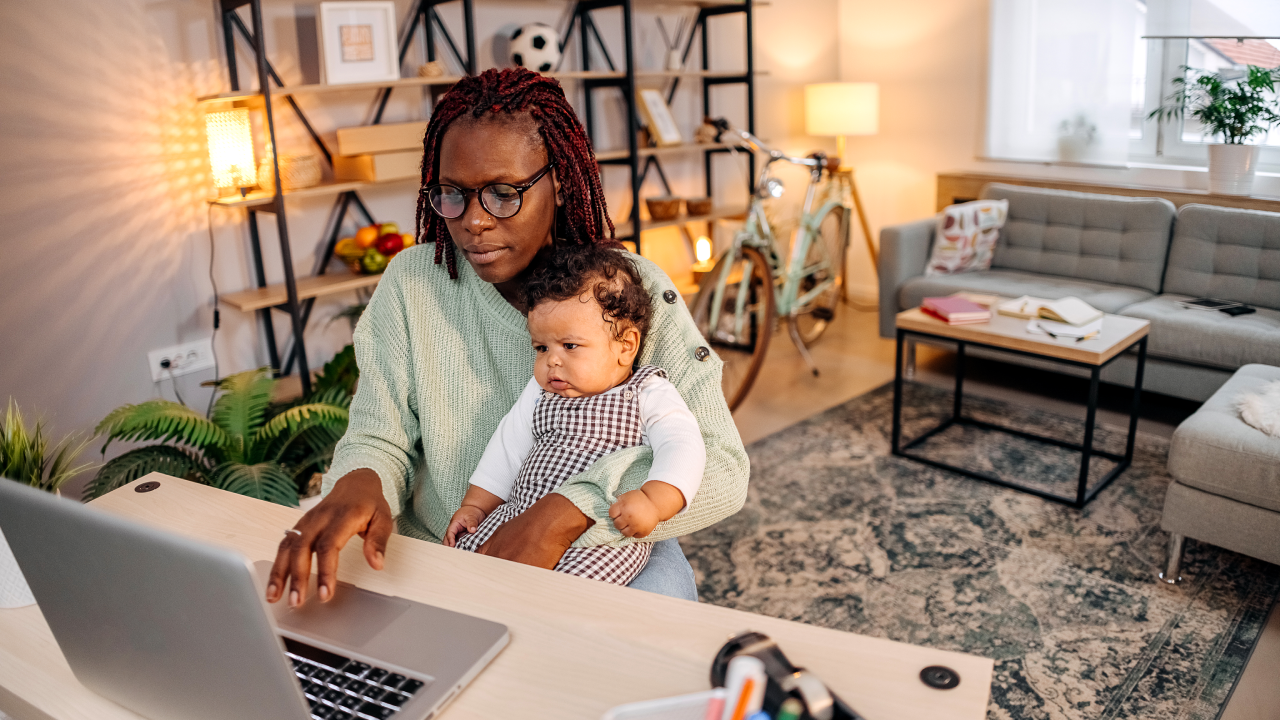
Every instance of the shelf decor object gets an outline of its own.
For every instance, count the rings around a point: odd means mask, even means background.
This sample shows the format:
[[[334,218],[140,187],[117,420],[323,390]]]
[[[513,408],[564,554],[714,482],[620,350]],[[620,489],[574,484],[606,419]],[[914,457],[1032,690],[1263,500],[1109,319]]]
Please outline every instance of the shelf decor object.
[[[211,173],[220,196],[250,188],[257,184],[257,173],[252,135],[248,108],[234,108],[206,113],[205,118]]]
[[[326,84],[332,85],[394,80],[400,79],[400,64],[396,49],[396,23],[394,2],[386,0],[361,0],[353,2],[320,2],[319,30]]]
[[[837,82],[805,85],[805,118],[806,134],[814,136],[836,136],[838,168],[829,168],[833,182],[852,197],[873,269],[878,269],[878,252],[872,237],[854,177],[854,170],[846,161],[845,135],[875,135],[878,131],[879,89],[877,84],[864,82]]]
[[[663,147],[683,144],[683,138],[679,128],[661,92],[655,89],[643,89],[638,92],[639,104],[648,129],[649,135],[658,145]]]

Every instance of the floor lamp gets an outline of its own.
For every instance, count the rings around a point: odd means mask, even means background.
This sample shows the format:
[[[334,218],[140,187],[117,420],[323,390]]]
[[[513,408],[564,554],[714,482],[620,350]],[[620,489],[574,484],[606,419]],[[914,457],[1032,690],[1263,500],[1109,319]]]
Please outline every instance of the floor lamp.
[[[877,84],[862,82],[837,82],[805,85],[805,116],[806,134],[813,136],[835,136],[837,140],[837,151],[841,164],[838,171],[832,173],[832,178],[851,194],[873,267],[878,270],[878,252],[872,238],[854,178],[854,170],[845,160],[845,137],[849,135],[875,135],[878,131],[879,89]]]

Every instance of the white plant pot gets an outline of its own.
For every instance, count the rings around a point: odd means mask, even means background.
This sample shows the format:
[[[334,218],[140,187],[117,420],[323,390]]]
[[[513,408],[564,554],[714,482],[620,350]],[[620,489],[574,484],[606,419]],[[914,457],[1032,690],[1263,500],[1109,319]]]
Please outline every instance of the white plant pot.
[[[1211,144],[1209,148],[1209,193],[1238,196],[1247,196],[1251,194],[1261,147],[1256,145],[1226,144]]]
[[[11,550],[1,531],[0,533],[0,608],[15,608],[28,606],[34,604],[35,600]]]

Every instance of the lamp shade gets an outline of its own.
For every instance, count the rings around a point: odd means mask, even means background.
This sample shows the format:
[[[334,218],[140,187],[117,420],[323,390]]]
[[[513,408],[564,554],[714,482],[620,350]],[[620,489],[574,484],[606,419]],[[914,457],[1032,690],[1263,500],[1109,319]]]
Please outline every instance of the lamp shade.
[[[219,188],[234,188],[249,187],[257,184],[253,141],[248,108],[235,108],[230,110],[210,112],[205,116],[211,168],[215,186]]]
[[[816,136],[875,135],[878,131],[879,97],[878,84],[863,82],[838,82],[806,85],[805,90],[805,114],[806,134]]]

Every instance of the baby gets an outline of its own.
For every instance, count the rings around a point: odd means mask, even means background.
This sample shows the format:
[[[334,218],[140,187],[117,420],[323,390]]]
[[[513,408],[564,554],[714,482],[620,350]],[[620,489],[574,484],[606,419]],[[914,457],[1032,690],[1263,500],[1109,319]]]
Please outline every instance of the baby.
[[[536,353],[534,375],[487,445],[459,509],[452,517],[445,536],[445,544],[474,552],[502,525],[610,452],[643,444],[653,447],[653,465],[642,488],[622,494],[608,511],[614,525],[625,537],[644,538],[660,523],[687,509],[699,487],[705,466],[705,450],[698,424],[664,370],[653,366],[633,367],[649,327],[653,307],[636,268],[626,252],[590,245],[557,248],[524,284],[530,336]],[[650,558],[651,542],[618,546],[574,547],[566,551],[555,570],[626,586],[637,576]]]

